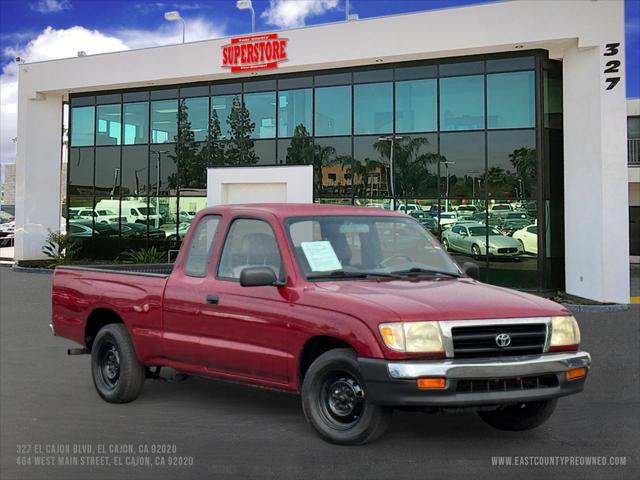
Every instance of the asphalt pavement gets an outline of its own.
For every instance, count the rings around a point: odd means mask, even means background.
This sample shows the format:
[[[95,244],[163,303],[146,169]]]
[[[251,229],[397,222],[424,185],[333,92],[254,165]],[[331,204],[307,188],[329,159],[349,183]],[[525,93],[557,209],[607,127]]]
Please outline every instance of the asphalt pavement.
[[[542,427],[528,432],[501,432],[488,427],[473,413],[430,415],[396,411],[390,431],[377,442],[360,447],[333,446],[320,440],[305,422],[298,396],[197,378],[178,383],[147,382],[139,400],[123,406],[103,402],[93,389],[88,356],[67,356],[66,349],[75,345],[49,332],[51,275],[15,272],[0,267],[0,479],[60,479],[163,478],[259,479],[264,478],[317,479],[370,479],[516,478],[523,479],[560,478],[640,478],[640,304],[620,312],[578,313],[584,348],[592,354],[593,368],[584,393],[560,400],[554,416]],[[492,464],[512,461],[511,467]]]

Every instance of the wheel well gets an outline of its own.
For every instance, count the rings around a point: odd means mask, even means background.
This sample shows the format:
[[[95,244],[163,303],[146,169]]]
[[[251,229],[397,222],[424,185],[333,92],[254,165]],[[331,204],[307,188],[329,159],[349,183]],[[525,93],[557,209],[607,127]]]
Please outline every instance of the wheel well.
[[[117,323],[120,324],[124,323],[119,315],[112,310],[104,308],[99,308],[91,312],[86,322],[85,329],[85,345],[90,351],[93,342],[97,334],[105,325]]]
[[[322,336],[318,336],[310,339],[306,342],[300,356],[299,375],[300,383],[301,383],[308,369],[316,358],[330,350],[344,348],[354,349],[349,343],[334,337]]]

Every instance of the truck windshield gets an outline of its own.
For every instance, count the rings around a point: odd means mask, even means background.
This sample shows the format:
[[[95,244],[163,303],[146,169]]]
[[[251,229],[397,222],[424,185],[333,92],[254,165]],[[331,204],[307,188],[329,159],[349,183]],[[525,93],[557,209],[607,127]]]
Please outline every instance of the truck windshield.
[[[298,266],[303,274],[308,278],[320,278],[324,276],[345,279],[355,278],[354,274],[389,276],[389,275],[440,274],[451,276],[460,276],[460,270],[450,257],[445,253],[432,235],[415,220],[407,218],[376,216],[315,216],[288,218],[285,223]]]

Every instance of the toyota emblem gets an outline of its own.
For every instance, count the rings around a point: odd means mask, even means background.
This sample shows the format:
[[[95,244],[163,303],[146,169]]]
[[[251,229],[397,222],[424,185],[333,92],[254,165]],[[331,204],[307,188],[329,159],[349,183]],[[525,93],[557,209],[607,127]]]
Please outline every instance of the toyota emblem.
[[[509,334],[501,333],[495,337],[495,341],[497,346],[501,348],[504,348],[509,346],[511,342],[511,338]]]

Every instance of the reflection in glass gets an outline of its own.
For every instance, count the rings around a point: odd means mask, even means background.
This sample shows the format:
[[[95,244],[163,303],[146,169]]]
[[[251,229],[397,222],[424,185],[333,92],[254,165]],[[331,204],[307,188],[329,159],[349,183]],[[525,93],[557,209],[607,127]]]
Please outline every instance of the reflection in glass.
[[[391,195],[389,153],[389,142],[381,141],[378,136],[373,136],[369,137],[354,137],[354,156],[350,171],[352,178],[352,189],[351,194],[352,198],[371,198],[388,197]]]
[[[140,196],[148,194],[148,178],[149,174],[148,167],[149,151],[148,146],[144,145],[133,145],[122,147],[122,182],[121,187],[122,195]]]
[[[68,162],[69,176],[68,195],[92,195],[94,182],[94,148],[72,148],[69,152],[69,160]]]
[[[211,97],[212,116],[215,111],[215,113],[220,123],[221,136],[225,138],[230,138],[231,130],[229,123],[229,117],[232,111],[234,100],[239,103],[240,99],[239,95],[224,95],[220,96],[215,96]]]
[[[70,237],[77,239],[85,239],[93,236],[93,196],[70,196],[68,200],[68,210],[67,214],[68,226],[67,231]]]
[[[209,101],[208,97],[198,97],[196,98],[188,98],[183,100],[185,109],[185,114],[184,119],[179,119],[179,121],[184,121],[190,123],[190,128],[194,136],[194,141],[201,141],[206,139],[208,129],[209,111]]]
[[[516,198],[518,199],[535,198],[537,179],[537,158],[535,130],[496,131],[489,132],[487,137],[488,157],[487,186],[490,199]]]
[[[94,144],[94,122],[95,106],[86,106],[84,107],[73,107],[71,110],[71,146],[90,146]]]
[[[286,164],[295,165],[312,164],[314,157],[314,145],[312,137],[304,126],[301,124],[295,127],[294,134],[291,139],[281,140],[278,141],[278,164]]]
[[[468,130],[484,128],[484,76],[480,75],[473,76],[440,78],[440,130]]]
[[[440,194],[444,199],[461,198],[483,198],[485,163],[484,132],[462,132],[460,133],[441,133],[440,138],[440,153],[441,157],[439,162]],[[448,200],[445,200],[445,212],[450,210]]]
[[[315,135],[320,136],[345,135],[351,134],[351,86],[339,86],[337,87],[315,88]]]
[[[152,136],[151,143],[170,143],[175,141],[174,138],[177,132],[178,124],[178,100],[163,100],[161,101],[152,101],[151,106],[152,110],[151,114]]]
[[[517,72],[487,75],[487,108],[488,128],[530,128],[535,126],[535,75],[533,71]]]
[[[244,103],[250,114],[251,120],[255,125],[255,129],[250,138],[274,138],[276,133],[275,114],[275,92],[262,92],[260,93],[252,93],[244,95]]]
[[[371,84],[360,84],[354,86],[354,134],[386,133],[391,132],[393,127],[393,119],[392,115],[393,105],[393,87],[392,83],[373,83]]]
[[[400,82],[396,82],[396,132],[428,132],[437,130],[437,86],[435,78],[425,80],[417,80]]]
[[[395,191],[398,198],[405,199],[413,197],[430,197],[437,196],[437,181],[438,164],[441,158],[438,154],[437,134],[409,136],[405,135],[394,142],[394,154],[393,158],[394,168]],[[383,148],[386,156],[390,148],[390,142],[382,142],[378,148]]]
[[[276,140],[257,140],[253,142],[254,146],[251,152],[255,158],[255,163],[261,165],[276,165]]]
[[[315,152],[314,159],[314,181],[315,195],[329,196],[338,197],[351,196],[351,176],[350,172],[352,159],[351,154],[352,149],[351,142],[351,137],[340,137],[338,138],[316,138],[314,148]]]
[[[96,195],[115,196],[120,194],[120,183],[121,179],[120,168],[120,147],[108,146],[96,148],[95,156],[95,191]]]
[[[124,125],[124,145],[145,144],[148,142],[148,110],[149,106],[148,102],[141,102],[137,103],[127,103],[123,105]]]
[[[170,179],[172,189],[180,188],[191,189],[202,189],[206,188],[206,159],[201,153],[200,145],[195,141],[195,133],[189,117],[188,100],[181,100],[179,104],[178,119],[179,128],[175,140],[175,155],[170,157],[173,159],[177,169],[178,175],[177,179]]]
[[[249,165],[258,163],[258,158],[254,149],[254,142],[252,138],[256,125],[252,120],[248,109],[238,96],[232,99],[231,110],[227,119],[227,123],[229,127],[229,136],[230,140],[226,145],[226,151],[224,156],[226,165]]]
[[[154,146],[150,148],[149,163],[149,194],[155,196],[170,196],[175,195],[177,190],[179,181],[177,173],[177,156],[173,145],[165,145],[163,146]]]
[[[96,145],[120,145],[121,141],[121,132],[122,128],[121,119],[121,104],[116,104],[114,105],[100,105],[96,107]]]
[[[312,132],[312,89],[301,89],[303,90],[281,91],[278,94],[278,137],[289,137],[295,134],[294,130],[301,124],[307,132]]]

